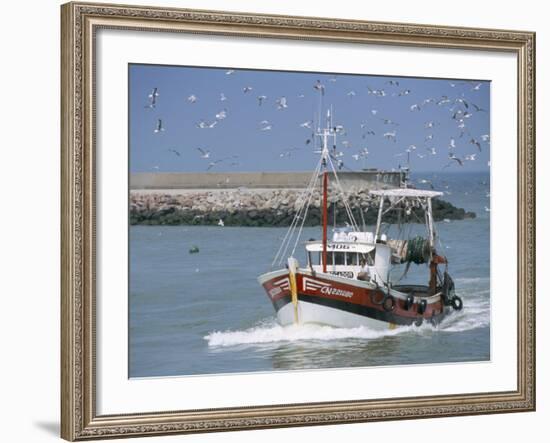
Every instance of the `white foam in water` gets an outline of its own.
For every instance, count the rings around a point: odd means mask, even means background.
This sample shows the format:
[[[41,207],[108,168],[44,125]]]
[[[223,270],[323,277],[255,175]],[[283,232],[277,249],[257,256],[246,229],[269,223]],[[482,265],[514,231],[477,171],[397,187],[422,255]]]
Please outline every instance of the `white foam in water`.
[[[269,343],[305,341],[326,341],[350,339],[372,340],[387,336],[392,336],[400,334],[424,334],[436,331],[445,332],[460,332],[489,326],[489,314],[490,306],[488,300],[474,295],[465,297],[463,310],[459,312],[453,312],[442,321],[439,325],[435,326],[425,322],[419,327],[413,326],[401,326],[392,330],[376,331],[364,326],[353,328],[338,328],[320,325],[292,325],[284,327],[278,324],[275,319],[265,320],[250,328],[241,330],[213,331],[204,337],[210,347],[228,347],[242,345],[257,345]]]
[[[310,340],[325,341],[346,339],[350,338],[361,339],[373,339],[381,337],[385,335],[394,335],[401,332],[400,327],[394,330],[381,332],[372,330],[366,327],[346,328],[336,328],[328,326],[307,324],[308,325],[292,325],[284,327],[278,324],[274,319],[268,322],[263,322],[256,326],[244,330],[230,331],[215,331],[204,337],[208,342],[209,346],[232,346],[246,344],[257,344],[279,342],[291,342],[305,340]]]

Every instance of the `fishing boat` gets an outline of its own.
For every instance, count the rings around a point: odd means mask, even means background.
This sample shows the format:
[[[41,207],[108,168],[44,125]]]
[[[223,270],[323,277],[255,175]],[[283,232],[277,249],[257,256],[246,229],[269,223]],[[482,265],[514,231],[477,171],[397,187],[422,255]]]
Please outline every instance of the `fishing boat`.
[[[299,199],[301,203],[276,255],[270,271],[257,277],[276,311],[278,322],[284,326],[295,324],[319,324],[337,327],[351,327],[366,326],[373,329],[392,329],[399,325],[420,325],[424,322],[438,323],[454,310],[461,310],[463,306],[461,298],[455,294],[455,285],[448,271],[448,260],[435,248],[439,243],[432,212],[432,199],[442,196],[442,192],[409,188],[405,182],[401,188],[370,190],[370,208],[377,211],[376,224],[370,231],[364,223],[360,229],[348,202],[346,193],[340,183],[336,166],[336,140],[339,130],[333,124],[329,110],[325,127],[316,129],[320,157],[309,184]],[[322,188],[320,207],[322,223],[320,240],[301,241],[302,231],[316,190],[319,184]],[[347,227],[333,229],[330,240],[328,233],[328,209],[329,175],[331,179],[330,193],[337,192],[338,198],[342,203],[348,219]],[[296,250],[299,243],[305,247],[305,261],[301,264],[296,257]],[[405,283],[412,273],[415,280],[427,284]],[[405,238],[406,226],[416,226]],[[391,236],[393,224],[398,235]],[[423,235],[418,234],[420,225]]]

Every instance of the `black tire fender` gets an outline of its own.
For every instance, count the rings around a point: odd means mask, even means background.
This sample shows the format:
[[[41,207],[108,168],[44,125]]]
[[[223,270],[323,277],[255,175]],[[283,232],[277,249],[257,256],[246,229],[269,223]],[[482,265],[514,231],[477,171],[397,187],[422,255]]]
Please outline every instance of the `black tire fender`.
[[[458,311],[462,310],[463,306],[463,302],[461,298],[455,295],[451,300],[451,302],[453,309]]]
[[[411,309],[414,303],[414,297],[412,294],[408,294],[410,295],[407,295],[404,307],[407,311]]]
[[[427,301],[424,299],[420,301],[418,305],[417,312],[419,315],[423,315],[426,310],[427,305]]]
[[[394,310],[395,306],[395,301],[394,297],[390,295],[386,295],[383,300],[382,305],[385,311],[389,312]]]

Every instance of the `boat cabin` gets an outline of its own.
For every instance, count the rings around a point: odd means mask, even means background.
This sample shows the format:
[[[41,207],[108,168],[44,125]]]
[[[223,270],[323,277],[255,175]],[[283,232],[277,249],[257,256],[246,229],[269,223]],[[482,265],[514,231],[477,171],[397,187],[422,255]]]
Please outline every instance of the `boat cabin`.
[[[347,278],[373,280],[381,284],[386,280],[387,276],[378,275],[377,270],[382,264],[384,269],[388,269],[392,254],[380,254],[380,250],[387,252],[388,248],[385,244],[385,235],[381,236],[378,245],[374,240],[374,233],[369,232],[345,231],[339,230],[333,233],[332,240],[327,242],[327,256],[326,273]],[[323,272],[323,242],[319,240],[311,240],[305,243],[307,255],[307,265],[313,272]],[[387,263],[380,263],[376,266],[377,259]],[[378,258],[376,253],[379,249]]]

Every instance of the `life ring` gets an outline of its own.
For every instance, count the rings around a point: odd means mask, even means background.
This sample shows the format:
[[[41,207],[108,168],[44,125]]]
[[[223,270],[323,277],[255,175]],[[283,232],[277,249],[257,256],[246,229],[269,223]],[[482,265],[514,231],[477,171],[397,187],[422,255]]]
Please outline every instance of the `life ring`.
[[[378,290],[373,290],[375,291],[371,291],[370,296],[371,302],[376,305],[382,305],[384,302],[386,298],[386,295],[382,292]],[[382,296],[382,298],[378,300],[377,301],[376,296],[379,294],[383,295]]]
[[[407,295],[404,307],[407,311],[411,309],[414,303],[414,297],[412,294],[408,294],[410,295]]]
[[[461,298],[457,296],[454,296],[451,300],[451,302],[453,309],[458,311],[462,310],[463,306],[463,303]]]
[[[427,302],[424,298],[423,301],[422,299],[418,305],[417,312],[419,315],[423,315],[426,310],[427,304]]]
[[[386,295],[383,300],[382,305],[385,311],[389,312],[394,310],[395,306],[395,301],[394,297],[390,295]]]

